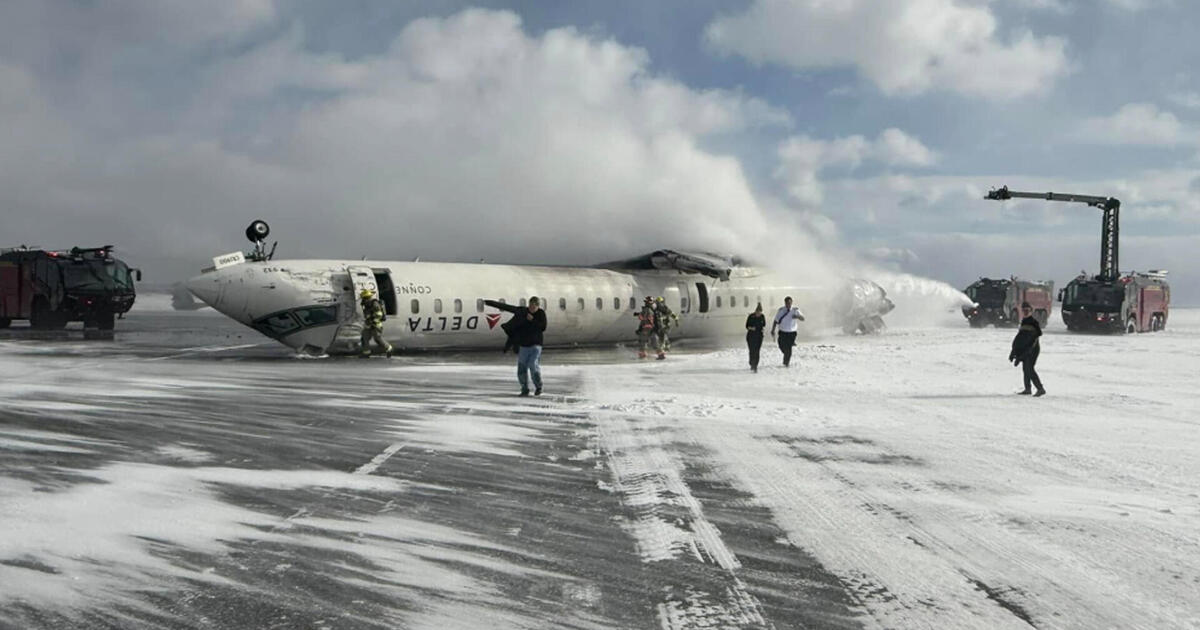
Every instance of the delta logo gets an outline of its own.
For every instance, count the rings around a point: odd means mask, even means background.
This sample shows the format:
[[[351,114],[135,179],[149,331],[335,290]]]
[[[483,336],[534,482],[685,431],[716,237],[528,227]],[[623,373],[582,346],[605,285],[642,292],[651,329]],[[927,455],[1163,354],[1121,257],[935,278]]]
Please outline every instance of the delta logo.
[[[499,322],[501,318],[501,314],[486,314],[485,316],[489,329],[493,329]]]

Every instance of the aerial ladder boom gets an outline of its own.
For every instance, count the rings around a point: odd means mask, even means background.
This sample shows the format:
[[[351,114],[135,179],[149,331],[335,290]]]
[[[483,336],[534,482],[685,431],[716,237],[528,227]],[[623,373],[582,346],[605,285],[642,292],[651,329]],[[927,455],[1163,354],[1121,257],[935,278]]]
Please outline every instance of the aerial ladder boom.
[[[1101,265],[1099,277],[1106,280],[1116,280],[1119,276],[1118,258],[1119,248],[1119,216],[1120,202],[1117,198],[1097,196],[1057,193],[1050,192],[1044,193],[1013,191],[1005,187],[988,191],[985,200],[1006,200],[1015,198],[1036,199],[1051,201],[1078,202],[1103,209],[1101,249]]]

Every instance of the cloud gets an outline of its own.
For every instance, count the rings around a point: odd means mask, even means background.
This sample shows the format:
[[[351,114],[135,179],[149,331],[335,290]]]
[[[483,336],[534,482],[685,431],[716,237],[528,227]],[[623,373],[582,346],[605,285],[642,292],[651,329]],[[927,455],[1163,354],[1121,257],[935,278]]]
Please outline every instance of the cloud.
[[[253,217],[272,221],[282,255],[351,257],[590,262],[665,246],[735,250],[768,232],[767,215],[736,159],[704,148],[706,139],[755,127],[787,127],[791,118],[782,110],[733,90],[696,90],[651,72],[646,52],[566,27],[529,36],[515,13],[469,9],[444,19],[417,19],[402,29],[383,52],[353,59],[307,51],[302,31],[271,11],[225,14],[182,38],[189,46],[209,38],[199,57],[156,38],[145,58],[111,57],[113,65],[82,67],[71,73],[38,72],[39,59],[23,59],[1,66],[0,115],[21,122],[12,142],[1,147],[0,205],[27,218],[5,234],[16,241],[82,244],[98,239],[157,262],[198,269],[209,256],[238,247],[240,228]],[[898,138],[888,143],[897,160],[912,159],[919,151]],[[158,23],[165,14],[153,7],[133,21]],[[165,89],[148,80],[170,72]]]
[[[1196,130],[1186,126],[1173,114],[1148,103],[1131,103],[1123,106],[1111,116],[1088,118],[1080,123],[1075,135],[1078,140],[1089,143],[1100,144],[1161,146],[1171,146],[1196,143],[1200,138]]]
[[[1034,10],[1042,10],[1060,14],[1065,14],[1069,13],[1073,10],[1072,6],[1063,0],[1008,0],[1008,3],[1025,9]]]
[[[890,166],[925,167],[933,164],[938,156],[917,139],[896,128],[885,129],[873,142],[858,134],[826,141],[805,136],[795,136],[781,143],[778,148],[779,165],[774,176],[782,182],[790,195],[804,206],[810,208],[821,204],[823,197],[820,174],[827,169],[839,167],[856,168],[868,160]]]
[[[1200,108],[1200,92],[1194,91],[1178,92],[1169,95],[1168,99],[1180,106],[1193,109]]]
[[[933,90],[945,90],[978,97],[1012,99],[1043,91],[1068,71],[1065,40],[1057,37],[1036,37],[1028,30],[1018,31],[1004,41],[998,35],[997,19],[987,5],[948,0],[897,0],[889,2],[862,0],[827,2],[820,0],[756,0],[743,13],[719,17],[706,27],[706,40],[721,53],[740,55],[755,63],[773,63],[799,69],[815,69],[852,67],[887,94],[915,94]]]
[[[1157,5],[1170,5],[1174,4],[1172,0],[1105,0],[1108,5],[1131,12],[1141,11]]]
[[[946,280],[961,288],[979,275],[1017,275],[1058,279],[1060,284],[1083,268],[1095,273],[1099,265],[1100,211],[1083,205],[1020,199],[1000,202],[982,200],[989,187],[1007,185],[1014,190],[1064,192],[1118,197],[1122,202],[1120,262],[1122,270],[1171,269],[1176,296],[1193,304],[1200,293],[1200,275],[1191,262],[1200,231],[1200,199],[1193,189],[1200,185],[1200,167],[1136,171],[1121,179],[1085,179],[999,175],[954,176],[940,175],[882,175],[865,178],[840,177],[822,181],[824,201],[820,209],[837,223],[843,233],[857,236],[848,243],[862,252],[901,250],[913,255],[890,260],[905,271]]]

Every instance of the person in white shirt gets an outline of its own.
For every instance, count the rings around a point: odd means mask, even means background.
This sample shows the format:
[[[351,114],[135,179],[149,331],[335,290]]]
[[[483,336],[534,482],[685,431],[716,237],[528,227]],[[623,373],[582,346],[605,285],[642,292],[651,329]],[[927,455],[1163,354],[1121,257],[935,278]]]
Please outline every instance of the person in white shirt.
[[[792,298],[788,295],[784,302],[784,306],[778,309],[775,315],[771,331],[772,337],[776,337],[776,327],[780,328],[777,340],[780,349],[783,354],[783,366],[789,366],[792,351],[798,331],[798,322],[806,320],[798,308],[793,306]]]

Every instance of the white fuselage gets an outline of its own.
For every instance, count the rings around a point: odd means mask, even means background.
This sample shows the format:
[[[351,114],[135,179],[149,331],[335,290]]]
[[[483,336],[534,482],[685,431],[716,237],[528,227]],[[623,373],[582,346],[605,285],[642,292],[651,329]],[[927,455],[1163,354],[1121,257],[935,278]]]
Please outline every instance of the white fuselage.
[[[482,304],[485,298],[523,306],[530,295],[539,297],[547,314],[546,346],[608,344],[636,339],[635,331],[644,296],[661,296],[680,319],[670,333],[674,339],[731,336],[744,333],[745,318],[760,301],[769,319],[789,294],[802,309],[817,298],[819,288],[788,286],[772,274],[752,268],[736,267],[728,281],[674,270],[617,270],[594,268],[502,265],[459,263],[311,260],[278,260],[263,262],[247,262],[207,272],[188,281],[189,290],[216,310],[297,350],[312,353],[357,351],[363,319],[357,296],[364,287],[377,290],[387,312],[383,336],[399,349],[499,348],[505,340],[499,325],[511,315]]]

